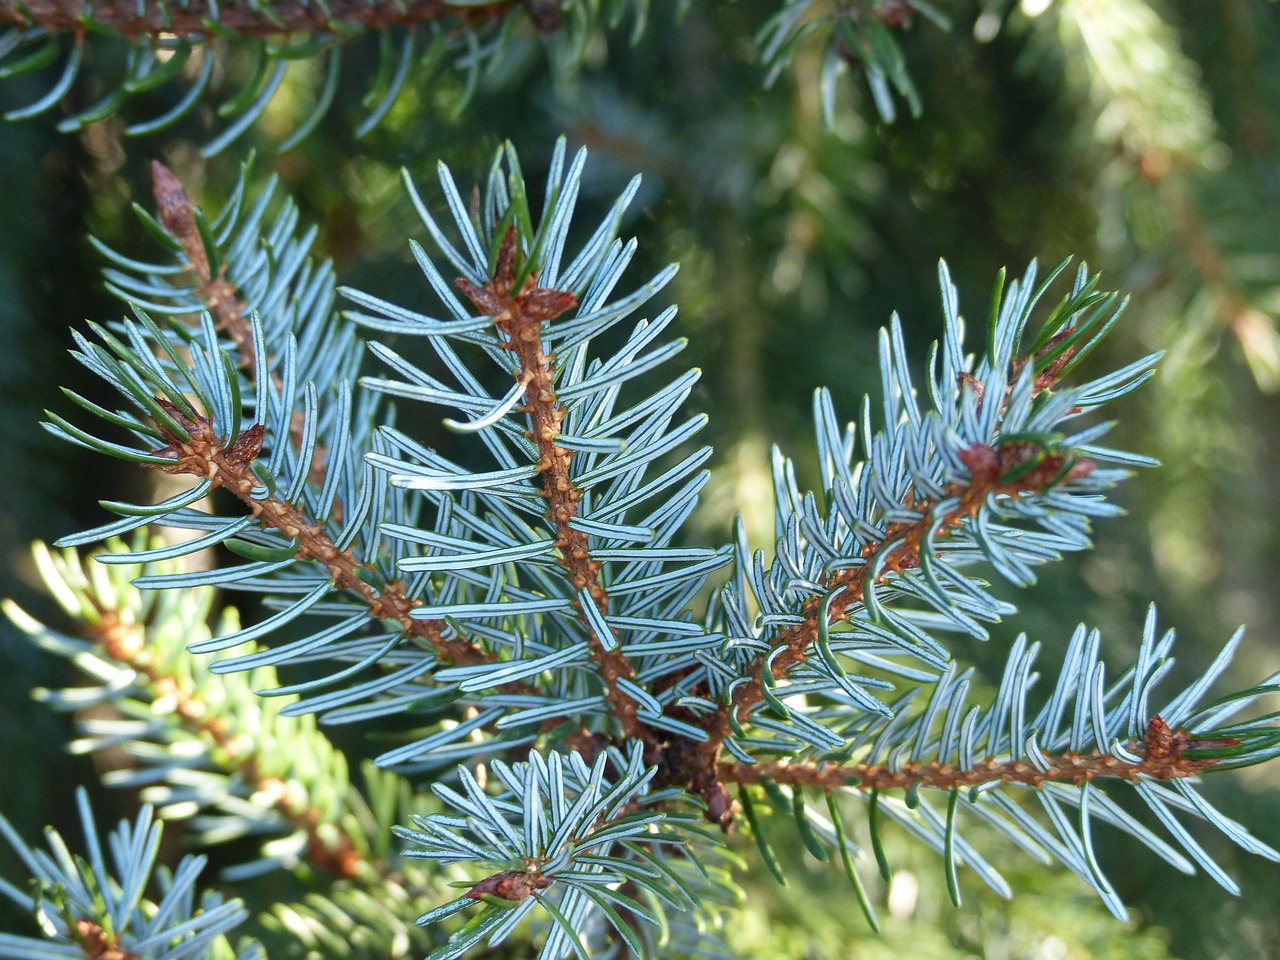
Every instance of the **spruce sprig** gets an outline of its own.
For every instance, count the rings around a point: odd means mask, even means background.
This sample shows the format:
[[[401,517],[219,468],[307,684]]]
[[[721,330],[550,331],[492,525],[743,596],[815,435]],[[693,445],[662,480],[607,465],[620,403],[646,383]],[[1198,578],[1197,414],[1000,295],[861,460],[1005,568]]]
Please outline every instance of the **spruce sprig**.
[[[1202,819],[1247,850],[1275,859],[1277,853],[1209,805],[1195,787],[1206,773],[1270,759],[1279,749],[1271,715],[1233,720],[1276,687],[1272,681],[1202,706],[1239,638],[1191,686],[1155,702],[1174,641],[1149,619],[1135,664],[1118,672],[1100,660],[1098,635],[1080,627],[1050,688],[1036,689],[1038,645],[1016,639],[994,697],[977,704],[957,655],[1013,609],[987,577],[1025,588],[1042,565],[1088,545],[1092,521],[1117,512],[1106,492],[1146,458],[1100,444],[1110,425],[1095,414],[1149,378],[1157,355],[1078,383],[1080,366],[1125,308],[1081,266],[1069,291],[1047,309],[1040,302],[1067,264],[995,287],[980,354],[967,353],[956,291],[941,268],[944,329],[923,382],[914,378],[897,318],[880,339],[881,409],[865,403],[858,428],[841,426],[826,392],[814,401],[822,488],[804,492],[785,456],[775,454],[776,537],[771,560],[738,536],[719,550],[681,545],[710,451],[688,447],[705,420],[683,409],[698,372],[657,373],[684,345],[664,338],[677,314],[637,315],[673,276],[674,266],[630,290],[622,284],[636,245],[617,236],[634,181],[598,226],[574,227],[585,150],[571,159],[560,142],[537,207],[510,146],[502,148],[469,203],[442,165],[443,220],[410,184],[410,196],[436,249],[412,248],[440,314],[413,312],[361,291],[339,290],[355,309],[335,312],[330,271],[309,264],[291,213],[267,228],[263,202],[208,220],[157,170],[162,216],[152,224],[177,258],[176,271],[121,262],[119,289],[148,290],[165,323],[135,306],[135,318],[78,339],[80,360],[118,389],[129,408],[113,411],[73,397],[106,424],[96,433],[53,415],[52,432],[95,450],[190,479],[191,489],[157,505],[106,504],[125,518],[71,540],[77,544],[151,523],[199,531],[195,540],[104,557],[110,564],[171,560],[220,543],[250,562],[203,571],[142,575],[141,588],[239,587],[262,593],[273,613],[261,622],[193,645],[206,654],[267,640],[271,646],[217,660],[221,672],[321,662],[328,672],[286,688],[303,696],[280,714],[316,713],[330,723],[417,714],[428,726],[377,758],[379,765],[429,781],[444,810],[415,817],[409,854],[468,869],[467,893],[422,916],[428,925],[479,908],[434,954],[442,959],[501,942],[527,921],[541,926],[544,958],[601,951],[659,954],[674,914],[733,899],[722,872],[722,832],[748,822],[768,865],[780,871],[764,836],[769,819],[784,816],[815,858],[838,853],[856,887],[859,850],[847,816],[854,797],[865,802],[872,852],[887,871],[880,835],[886,816],[939,852],[954,900],[964,865],[1006,896],[1008,884],[965,834],[965,823],[983,821],[1026,850],[1064,863],[1124,915],[1093,851],[1095,823],[1118,826],[1182,871],[1198,864],[1231,890],[1232,883],[1182,823]],[[460,463],[433,450],[422,404],[472,447]],[[360,328],[397,341],[368,343],[383,372],[359,377],[360,358],[333,353]],[[192,509],[217,486],[233,494],[235,510],[221,516]],[[1155,820],[1150,826],[1111,796],[1131,789]]]

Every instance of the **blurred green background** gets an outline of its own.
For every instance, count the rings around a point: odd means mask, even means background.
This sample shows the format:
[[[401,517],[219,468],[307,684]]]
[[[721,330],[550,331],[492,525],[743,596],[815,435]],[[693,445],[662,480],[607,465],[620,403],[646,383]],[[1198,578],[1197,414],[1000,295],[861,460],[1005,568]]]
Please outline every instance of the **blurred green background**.
[[[126,140],[114,118],[71,136],[54,133],[51,118],[0,128],[0,467],[6,480],[0,519],[6,594],[37,614],[52,617],[27,558],[28,545],[104,521],[97,499],[137,494],[139,476],[55,443],[38,428],[41,407],[65,410],[59,384],[94,393],[68,355],[68,327],[122,313],[103,288],[89,233],[130,254],[151,253],[128,203],[150,204],[145,161],[165,159],[207,208],[218,209],[250,147],[258,147],[257,182],[273,171],[320,229],[319,250],[335,260],[340,281],[413,308],[430,302],[405,240],[423,234],[398,185],[402,166],[430,197],[438,158],[463,182],[480,177],[501,140],[512,139],[535,183],[559,133],[592,149],[585,194],[603,206],[636,171],[645,179],[627,227],[642,243],[635,276],[675,259],[682,269],[667,295],[682,307],[677,331],[691,340],[685,359],[705,373],[692,402],[711,413],[716,475],[698,515],[697,538],[722,541],[738,509],[762,545],[769,532],[768,449],[775,442],[804,465],[813,454],[808,411],[814,387],[829,386],[849,420],[876,379],[876,332],[897,309],[921,363],[940,328],[936,261],[947,259],[968,316],[981,317],[996,270],[1081,257],[1134,300],[1093,369],[1166,350],[1158,378],[1119,407],[1118,443],[1162,460],[1117,491],[1129,516],[1098,528],[1096,550],[1045,570],[1040,585],[1013,598],[1022,612],[966,658],[994,670],[1019,629],[1058,650],[1081,619],[1100,627],[1113,654],[1134,650],[1149,601],[1182,636],[1179,670],[1193,676],[1239,623],[1250,630],[1233,678],[1246,685],[1280,668],[1275,584],[1280,573],[1280,335],[1280,7],[1268,0],[1039,0],[938,3],[954,21],[950,33],[919,22],[902,39],[925,113],[882,124],[859,77],[840,87],[834,126],[823,125],[818,93],[820,50],[802,50],[792,71],[767,90],[753,37],[777,0],[696,3],[678,26],[661,3],[638,44],[621,32],[594,40],[581,73],[566,76],[537,37],[523,38],[459,117],[452,115],[462,81],[448,75],[404,94],[384,124],[356,142],[360,74],[377,66],[351,55],[336,107],[302,147],[281,157],[271,151],[315,94],[309,65],[298,66],[258,127],[224,154],[206,162],[197,151],[217,124],[210,107],[161,138]],[[750,908],[733,938],[746,957],[1186,958],[1280,958],[1278,867],[1205,839],[1246,891],[1234,900],[1204,877],[1185,878],[1113,835],[1104,864],[1136,917],[1128,928],[1115,923],[1076,880],[991,851],[1020,889],[1012,904],[970,885],[962,912],[947,905],[940,860],[902,849],[894,884],[874,889],[890,921],[883,941],[870,937],[839,872],[799,864],[785,892],[763,874],[749,883]],[[94,782],[93,766],[64,752],[71,723],[31,703],[30,688],[69,681],[62,669],[0,623],[0,809],[30,838],[48,821],[68,826],[73,784]],[[1214,785],[1227,810],[1273,844],[1280,842],[1280,772],[1262,768]],[[35,100],[43,78],[0,83],[0,112]],[[97,64],[69,95],[81,106],[96,99],[111,65]],[[132,797],[99,793],[103,821],[131,810]],[[223,83],[231,91],[240,65],[232,54]]]

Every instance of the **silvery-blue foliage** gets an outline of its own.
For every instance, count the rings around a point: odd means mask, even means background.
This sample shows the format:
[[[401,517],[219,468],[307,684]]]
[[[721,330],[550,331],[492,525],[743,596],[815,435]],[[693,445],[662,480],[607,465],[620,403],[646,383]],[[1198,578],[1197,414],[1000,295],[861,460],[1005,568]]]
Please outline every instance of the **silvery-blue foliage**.
[[[102,937],[104,942],[143,960],[199,960],[206,957],[249,960],[266,958],[259,945],[248,940],[235,950],[225,940],[248,916],[240,900],[225,900],[216,892],[197,893],[196,884],[207,858],[186,855],[173,871],[156,864],[162,827],[153,821],[152,807],[144,807],[133,824],[123,820],[109,836],[103,849],[85,791],[79,790],[77,799],[88,855],[73,854],[57,831],[47,830],[48,851],[29,847],[0,815],[0,831],[33,878],[30,894],[0,879],[0,893],[36,917],[46,937],[38,939],[0,932],[0,956],[28,960],[81,957]],[[154,902],[146,898],[151,887],[159,896]]]
[[[1189,760],[1231,767],[1271,758],[1280,748],[1268,719],[1233,721],[1274,683],[1204,704],[1237,639],[1186,690],[1161,692],[1174,640],[1149,618],[1135,664],[1119,669],[1100,660],[1098,633],[1079,628],[1053,671],[1040,642],[1016,638],[994,695],[980,701],[958,655],[1014,609],[998,585],[1029,586],[1041,565],[1089,545],[1091,522],[1117,512],[1106,492],[1145,458],[1101,445],[1109,426],[1096,412],[1150,377],[1155,355],[1072,386],[1062,382],[1116,322],[1125,306],[1082,267],[1054,307],[1039,304],[1064,265],[997,286],[979,345],[968,343],[954,285],[941,267],[943,333],[924,376],[912,375],[898,319],[880,337],[881,398],[845,427],[824,390],[814,400],[821,489],[803,491],[790,460],[774,454],[775,539],[770,557],[738,536],[718,549],[686,547],[683,530],[705,483],[710,450],[693,444],[706,419],[685,409],[699,372],[666,369],[682,348],[673,308],[643,313],[676,268],[637,284],[626,275],[637,245],[619,236],[634,180],[599,224],[576,224],[585,150],[570,158],[562,141],[553,154],[540,208],[530,196],[513,149],[501,148],[472,204],[442,165],[434,201],[406,183],[431,243],[411,247],[435,306],[413,311],[358,290],[336,290],[330,266],[313,262],[290,204],[271,222],[267,202],[237,194],[221,216],[200,227],[243,301],[249,364],[178,268],[113,258],[111,285],[133,304],[134,318],[77,338],[77,358],[120,392],[123,410],[71,398],[107,425],[100,435],[51,413],[52,433],[108,455],[172,471],[177,450],[203,430],[224,461],[162,504],[104,503],[123,518],[63,542],[79,545],[152,524],[195,531],[195,539],[103,557],[108,564],[172,560],[223,543],[240,559],[228,567],[141,575],[141,588],[220,586],[262,594],[270,614],[257,623],[193,643],[194,653],[220,653],[215,673],[309,663],[308,678],[263,694],[298,694],[282,711],[337,724],[414,715],[422,725],[376,762],[428,782],[442,808],[401,831],[409,856],[474,870],[468,892],[422,917],[431,924],[477,909],[435,956],[444,959],[505,939],[525,920],[545,928],[543,958],[613,952],[657,955],[732,899],[721,843],[694,809],[749,824],[771,869],[765,810],[788,815],[815,857],[838,853],[870,914],[853,862],[864,853],[847,824],[854,797],[865,802],[872,852],[881,860],[880,828],[886,816],[941,853],[954,898],[958,865],[969,866],[1002,895],[1009,887],[961,828],[977,818],[1040,858],[1063,862],[1124,914],[1092,851],[1096,823],[1124,829],[1180,871],[1199,865],[1230,890],[1232,883],[1183,824],[1204,819],[1246,850],[1275,859],[1277,853],[1209,805],[1189,775],[1162,779],[1140,767],[1166,730]],[[537,398],[509,334],[473,293],[510,271],[494,302],[522,290],[555,294],[564,308],[537,332],[551,379]],[[583,537],[607,604],[575,579],[530,410],[540,402],[558,410],[556,449],[570,454],[575,510],[566,527]],[[253,470],[231,512],[197,510],[230,465]],[[430,446],[437,424],[471,445],[464,464]],[[1155,821],[1150,825],[1111,796],[1131,789]],[[873,774],[904,775],[902,799],[874,786]],[[386,596],[402,601],[403,619],[370,612]],[[805,787],[828,792],[825,816],[809,809]],[[359,575],[342,580],[332,558],[345,556]],[[630,706],[635,726],[620,724],[618,704]]]

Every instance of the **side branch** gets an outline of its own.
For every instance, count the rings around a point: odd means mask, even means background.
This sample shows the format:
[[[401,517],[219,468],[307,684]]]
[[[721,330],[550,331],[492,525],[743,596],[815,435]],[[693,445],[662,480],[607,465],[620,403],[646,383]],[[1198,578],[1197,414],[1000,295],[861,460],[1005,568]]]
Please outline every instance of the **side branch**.
[[[197,218],[201,215],[179,179],[159,161],[151,161],[153,192],[161,225],[181,246],[195,280],[194,291],[215,320],[216,330],[225,333],[232,341],[241,366],[250,382],[257,382],[260,362],[271,366],[272,357],[258,358],[253,346],[253,328],[248,316],[251,307],[241,299],[235,286],[227,276],[227,264],[223,262],[215,274],[209,251]],[[311,481],[319,485],[324,481],[327,452],[323,444],[317,444],[312,455]],[[295,445],[301,447],[303,420],[300,412],[296,412],[291,434]],[[271,373],[272,381],[279,390],[282,385],[279,373]],[[332,515],[340,517],[341,503],[335,501]]]
[[[236,775],[253,792],[274,797],[272,805],[288,824],[307,836],[307,859],[313,866],[331,870],[343,877],[354,878],[364,859],[345,830],[325,839],[321,812],[287,784],[263,771],[260,764],[259,744],[227,724],[225,718],[211,712],[208,704],[189,688],[181,677],[159,670],[142,655],[147,644],[144,630],[138,625],[125,623],[114,610],[105,608],[94,602],[100,616],[87,632],[107,656],[134,671],[156,696],[172,699],[174,713],[188,730],[204,738],[227,758],[219,763],[225,772]]]
[[[151,161],[153,191],[161,224],[181,244],[189,266],[196,279],[196,292],[215,319],[217,329],[230,337],[240,357],[240,362],[250,379],[257,380],[257,361],[253,349],[252,327],[245,315],[245,306],[238,297],[235,287],[227,278],[225,263],[214,276],[208,254],[196,220],[196,209],[181,182],[170,170],[158,161]]]
[[[540,326],[554,319],[577,303],[570,292],[538,287],[536,274],[530,273],[517,290],[517,234],[509,228],[501,246],[494,277],[482,289],[460,277],[456,282],[477,308],[493,318],[496,326],[508,338],[505,347],[516,355],[519,367],[517,378],[524,385],[526,402],[522,409],[530,417],[531,429],[528,434],[538,449],[537,469],[542,478],[541,496],[548,501],[547,518],[554,525],[561,566],[567,571],[570,584],[583,596],[594,605],[602,619],[609,613],[609,598],[599,579],[601,563],[591,557],[588,535],[570,525],[577,516],[582,493],[573,482],[570,471],[572,452],[556,444],[565,412],[554,393],[554,357],[544,352]],[[647,727],[638,719],[636,702],[618,687],[620,678],[634,683],[635,671],[627,657],[618,648],[616,636],[602,638],[584,613],[592,654],[600,669],[606,696],[625,737],[652,740]]]
[[[825,594],[812,597],[802,607],[803,621],[778,632],[783,651],[772,659],[771,678],[781,679],[792,666],[804,660],[808,649],[817,642],[828,597],[836,593],[825,613],[832,623],[847,620],[849,610],[864,600],[867,572],[877,565],[892,574],[919,567],[921,548],[928,536],[945,536],[978,514],[988,499],[997,496],[1017,497],[1040,492],[1053,483],[1076,479],[1091,472],[1094,464],[1083,460],[1072,463],[1063,455],[1045,455],[1038,444],[1020,443],[994,448],[978,444],[961,454],[971,472],[971,481],[948,486],[944,499],[956,498],[958,502],[938,524],[931,513],[939,501],[928,500],[906,504],[919,514],[919,519],[891,524],[882,540],[867,544],[862,551],[863,564],[834,573],[827,581]],[[763,699],[763,657],[752,665],[750,680],[735,691],[732,703],[719,709],[709,720],[709,742],[717,749],[730,732],[730,714],[740,723],[746,722],[753,706]],[[1001,478],[1017,474],[1037,456],[1038,462],[1015,480],[1001,482]],[[873,562],[883,555],[882,565]]]
[[[944,790],[965,789],[993,782],[1038,787],[1045,782],[1063,782],[1081,785],[1099,777],[1136,781],[1144,777],[1165,780],[1191,777],[1213,767],[1219,760],[1184,758],[1183,750],[1222,745],[1195,741],[1183,730],[1172,731],[1158,715],[1149,722],[1144,742],[1127,744],[1129,750],[1143,759],[1138,763],[1128,763],[1110,753],[1094,751],[1086,754],[1067,753],[1047,758],[1047,767],[1041,768],[1023,760],[985,760],[968,769],[945,763],[903,763],[894,768],[861,764],[720,763],[716,769],[720,781],[751,785],[769,777],[777,783],[821,787],[828,790],[851,785],[863,790],[908,789],[916,786]]]
[[[261,4],[228,3],[218,4],[203,0],[180,4],[147,0],[141,11],[135,0],[27,0],[23,3],[0,3],[0,25],[38,28],[53,32],[71,32],[83,37],[87,23],[103,25],[132,40],[145,37],[156,40],[169,36],[206,40],[229,31],[242,36],[266,37],[284,34],[324,34],[342,29],[379,30],[411,26],[452,17],[475,23],[499,19],[517,5],[517,0],[503,0],[464,7],[442,0],[413,0],[409,3],[382,0],[331,0],[327,5],[333,16],[326,14],[321,5],[290,0],[270,0]]]
[[[1044,456],[1016,480],[1001,483],[1001,477],[1018,472],[1032,458],[1044,454],[1036,444],[1015,444],[997,449],[987,446],[972,447],[962,455],[972,474],[970,483],[949,485],[944,498],[959,500],[936,528],[932,513],[938,501],[929,500],[908,502],[920,519],[891,524],[882,540],[867,544],[862,550],[863,564],[834,573],[827,581],[824,593],[810,598],[801,608],[802,622],[780,630],[778,638],[781,651],[771,661],[771,679],[781,679],[793,665],[805,661],[808,649],[817,643],[824,616],[832,623],[848,619],[850,609],[864,600],[867,573],[884,553],[883,570],[898,573],[919,566],[921,546],[929,536],[944,536],[977,514],[989,497],[1000,495],[1015,497],[1040,490],[1066,474],[1066,479],[1087,475],[1094,467],[1088,460],[1070,464],[1061,456]],[[745,725],[753,707],[764,699],[764,657],[753,662],[747,682],[736,688],[731,703],[723,705],[701,722],[708,735],[705,742],[679,740],[664,752],[663,782],[680,785],[705,798],[709,819],[728,830],[732,820],[732,804],[724,785],[727,781],[754,782],[763,766],[719,763],[722,747],[735,722]],[[849,768],[822,768],[833,781],[828,786],[843,785],[847,776],[860,776]]]
[[[412,618],[411,611],[420,603],[406,596],[401,581],[389,581],[379,593],[360,575],[367,567],[355,559],[350,548],[339,550],[322,525],[309,521],[295,505],[273,497],[255,500],[251,491],[263,485],[250,466],[261,448],[264,430],[260,423],[247,430],[228,448],[217,436],[207,418],[190,419],[167,403],[166,409],[190,435],[189,441],[170,436],[170,444],[159,453],[173,456],[173,466],[155,467],[167,473],[204,477],[225,488],[247,505],[253,516],[295,542],[298,555],[321,563],[337,586],[356,593],[366,602],[371,618],[396,622],[405,635],[426,642],[452,665],[472,665],[495,662],[497,658],[464,639],[445,637],[443,621]],[[510,683],[500,689],[523,694],[538,693],[524,683]]]

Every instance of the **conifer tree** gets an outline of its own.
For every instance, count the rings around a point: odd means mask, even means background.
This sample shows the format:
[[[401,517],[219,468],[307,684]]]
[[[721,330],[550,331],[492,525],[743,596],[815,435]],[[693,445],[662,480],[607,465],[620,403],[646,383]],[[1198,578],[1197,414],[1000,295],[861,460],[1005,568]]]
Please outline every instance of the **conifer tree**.
[[[863,917],[857,954],[1105,955],[1136,893],[1109,847],[1118,842],[1170,904],[1194,895],[1200,914],[1228,917],[1224,900],[1185,879],[1198,872],[1243,900],[1241,932],[1211,954],[1243,957],[1267,918],[1230,850],[1255,856],[1260,879],[1280,860],[1244,779],[1280,751],[1266,646],[1228,673],[1245,640],[1200,603],[1225,591],[1235,560],[1270,557],[1252,492],[1253,530],[1232,534],[1208,507],[1252,425],[1195,360],[1227,344],[1241,404],[1264,404],[1277,382],[1273,232],[1248,215],[1267,199],[1269,73],[1280,35],[1266,3],[1227,3],[1217,15],[1145,3],[928,4],[914,0],[762,0],[713,8],[643,2],[0,1],[0,95],[9,99],[10,185],[22,182],[39,142],[82,148],[100,227],[89,246],[112,302],[72,329],[69,387],[30,374],[48,437],[89,457],[47,487],[66,535],[32,553],[43,592],[4,602],[24,664],[51,653],[65,671],[14,715],[69,714],[72,752],[96,758],[58,785],[83,834],[53,828],[36,844],[30,814],[3,792],[0,892],[21,929],[0,933],[0,957],[644,956],[843,955],[841,925],[818,910],[759,933],[759,904],[785,911],[787,884],[848,883],[823,909]],[[1124,551],[1087,553],[1132,503],[1133,473],[1175,476],[1150,499],[1151,554],[1129,553],[1143,597],[1104,581]],[[1174,939],[1129,924],[1126,956],[1209,955],[1213,925],[1186,910],[1161,916]],[[1053,175],[1093,179],[1073,189],[1045,176],[1023,195],[1006,168],[1038,160],[1028,138],[998,149],[1001,124],[1031,117],[1038,135],[1060,134]],[[1036,241],[1057,263],[1008,270],[965,239],[987,212],[964,209],[979,181],[991,182],[995,252],[1012,257]],[[903,306],[874,337],[841,318],[842,303],[867,287]],[[942,262],[929,295],[893,280],[892,243]],[[29,419],[7,418],[32,486],[52,469]],[[361,196],[358,252],[345,250],[338,176]],[[1129,268],[1135,304],[1063,247]],[[67,275],[45,301],[75,303],[95,281]],[[902,924],[933,895],[954,905],[930,923]],[[13,766],[58,770],[53,743]],[[1224,48],[1242,56],[1233,76],[1208,65]],[[396,248],[410,261],[399,276],[375,263]],[[984,271],[997,277],[984,304],[968,290]],[[0,239],[21,264],[17,222]],[[1069,584],[1046,600],[1038,579]]]

